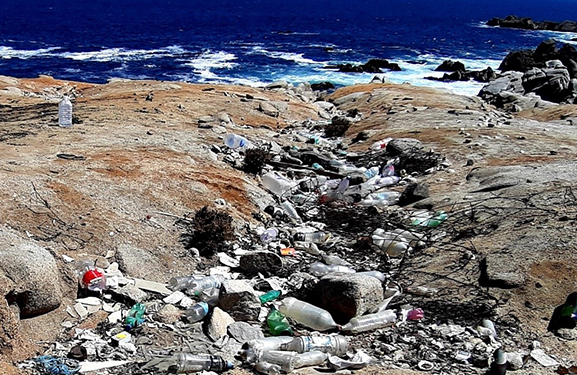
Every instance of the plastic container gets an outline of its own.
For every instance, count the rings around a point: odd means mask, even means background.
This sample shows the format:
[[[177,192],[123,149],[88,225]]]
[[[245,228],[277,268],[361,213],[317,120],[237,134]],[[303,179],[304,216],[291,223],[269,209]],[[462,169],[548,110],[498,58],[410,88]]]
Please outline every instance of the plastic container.
[[[195,292],[194,296],[201,301],[205,302],[210,306],[216,306],[219,300],[220,296],[220,286],[217,288],[215,287],[208,289],[203,290],[199,292]]]
[[[269,302],[270,302],[276,299],[281,295],[281,291],[277,290],[272,290],[260,296],[259,297],[260,302],[263,304]]]
[[[254,363],[260,361],[262,354],[266,351],[279,349],[282,344],[290,342],[293,338],[289,336],[280,336],[276,337],[268,337],[260,339],[251,340],[247,342],[243,345],[243,350],[241,351],[241,355],[246,358],[247,362]]]
[[[367,169],[364,173],[364,175],[369,179],[374,177],[378,175],[380,170],[381,169],[377,166]]]
[[[396,233],[392,232],[386,232],[378,229],[373,232],[373,234],[371,237],[374,244],[380,248],[391,257],[398,257],[404,255],[410,248],[408,241],[403,237]]]
[[[422,212],[418,213],[411,218],[411,225],[418,226],[432,228],[436,228],[448,218],[448,215],[443,211],[439,211],[432,215],[426,212]]]
[[[377,279],[382,282],[383,282],[386,280],[386,276],[381,272],[379,271],[373,270],[371,271],[367,271],[357,272],[358,275],[363,275],[373,277]]]
[[[209,305],[205,302],[200,302],[188,308],[184,313],[184,318],[190,323],[194,323],[202,320],[208,313],[209,309]]]
[[[382,177],[393,176],[395,175],[395,169],[393,164],[386,164],[382,169],[381,173],[380,173]]]
[[[178,353],[176,356],[176,372],[180,373],[197,372],[206,371],[223,372],[233,368],[233,364],[229,361],[224,360],[221,356],[206,354]]]
[[[250,144],[250,142],[245,138],[239,135],[232,133],[228,133],[224,138],[224,144],[230,148],[233,149],[239,149],[248,148]]]
[[[293,362],[293,368],[297,368],[320,365],[325,363],[328,357],[328,354],[320,351],[312,351],[296,355]]]
[[[106,278],[102,269],[95,267],[94,261],[90,260],[84,260],[76,263],[76,270],[78,277],[78,281],[81,288],[89,291],[94,292],[101,293],[106,287]]]
[[[255,365],[254,369],[260,373],[266,374],[269,375],[280,375],[281,373],[281,366],[277,365],[278,364],[273,364],[266,362],[259,362]]]
[[[278,230],[275,228],[268,228],[260,235],[261,239],[264,243],[268,243],[274,240],[278,235]]]
[[[278,365],[283,371],[288,373],[292,372],[295,368],[295,360],[298,354],[298,353],[291,351],[269,350],[262,353],[260,360],[269,363]]]
[[[292,330],[289,323],[284,314],[280,311],[273,307],[267,318],[267,323],[271,334],[276,336],[279,335],[292,335]]]
[[[64,96],[60,101],[58,105],[58,123],[60,127],[71,127],[73,118],[72,114],[73,108],[72,103],[68,97]]]
[[[293,181],[282,176],[274,172],[270,172],[263,175],[261,179],[264,187],[268,190],[274,194],[278,196],[282,196],[289,193],[295,185]]]
[[[294,244],[294,248],[298,250],[303,250],[310,254],[315,255],[321,255],[322,251],[319,250],[317,245],[315,243],[300,241],[295,241]]]
[[[331,234],[326,232],[318,231],[319,232],[301,233],[296,233],[294,236],[295,241],[301,241],[310,242],[318,244],[322,244],[324,243],[330,238]]]
[[[293,340],[280,346],[280,350],[293,351],[301,353],[317,351],[330,354],[332,355],[341,356],[345,355],[348,349],[348,341],[346,337],[339,335],[334,336],[302,336],[294,338]]]
[[[196,296],[200,296],[203,291],[214,290],[214,289],[219,290],[222,284],[223,278],[220,276],[207,276],[199,279],[195,278],[191,279],[189,286],[187,290],[189,294]]]
[[[280,205],[283,210],[290,219],[294,222],[298,224],[302,224],[302,220],[295,208],[289,201],[285,200]]]
[[[131,309],[127,315],[125,319],[125,329],[130,330],[140,325],[144,322],[144,315],[146,311],[146,306],[137,302]]]
[[[384,327],[389,326],[395,323],[397,319],[397,316],[394,310],[383,310],[383,311],[376,313],[353,318],[346,324],[342,328],[343,331],[349,331],[353,333],[363,332]]]
[[[184,276],[174,277],[170,279],[168,285],[169,283],[168,288],[174,291],[183,291],[189,288],[192,281],[199,280],[201,280],[204,276],[195,275],[191,275],[189,276]]]
[[[319,262],[315,262],[309,266],[309,273],[317,277],[321,277],[327,274],[332,273],[355,273],[356,271],[352,268],[340,265],[326,265]]]
[[[387,144],[391,141],[394,139],[392,138],[385,138],[385,139],[378,141],[372,144],[371,147],[372,150],[380,150],[386,148]]]
[[[280,312],[281,312],[288,317],[310,328],[320,331],[324,331],[338,327],[329,312],[325,310],[308,303],[290,297],[283,300],[279,308]]]

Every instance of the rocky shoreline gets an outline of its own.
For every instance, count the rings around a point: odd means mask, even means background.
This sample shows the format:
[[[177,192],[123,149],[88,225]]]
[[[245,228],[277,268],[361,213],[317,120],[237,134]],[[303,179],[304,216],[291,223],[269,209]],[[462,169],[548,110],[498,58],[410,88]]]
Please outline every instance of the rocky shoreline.
[[[534,21],[533,19],[520,17],[514,15],[510,15],[504,18],[494,18],[486,22],[486,25],[508,28],[512,28],[530,30],[543,30],[563,32],[577,32],[577,22],[571,21],[556,22],[548,21]]]
[[[38,354],[66,355],[71,345],[100,346],[104,349],[90,354],[91,361],[124,359],[132,362],[107,373],[143,374],[142,365],[188,345],[225,357],[240,367],[230,372],[241,375],[253,370],[236,352],[248,332],[258,336],[268,331],[256,296],[272,288],[281,288],[284,294],[320,304],[345,323],[343,306],[368,310],[381,291],[399,285],[403,295],[389,305],[400,313],[407,305],[424,310],[425,318],[362,334],[347,334],[351,349],[366,351],[375,364],[353,373],[412,374],[445,372],[479,374],[486,372],[496,347],[503,347],[516,374],[537,373],[573,366],[577,343],[567,331],[562,338],[546,329],[552,312],[573,290],[576,205],[571,190],[577,180],[573,158],[577,151],[577,135],[571,123],[577,116],[575,105],[535,108],[521,113],[507,113],[475,97],[465,97],[425,88],[378,83],[345,87],[332,92],[278,82],[265,89],[234,86],[119,80],[103,85],[60,81],[45,77],[30,80],[0,77],[0,151],[4,157],[0,170],[1,200],[5,209],[0,216],[0,248],[3,252],[0,285],[7,301],[0,311],[3,326],[0,367],[7,374],[31,373],[20,365]],[[362,206],[356,196],[293,201],[304,226],[266,209],[282,202],[266,188],[264,175],[273,171],[290,180],[348,177],[352,188],[367,181],[362,168],[384,167],[392,162],[400,182],[390,188],[403,196],[402,205]],[[182,321],[183,308],[158,293],[171,277],[188,275],[193,271],[208,275],[214,268],[237,277],[223,288],[218,311],[194,327]],[[200,255],[180,243],[186,222],[206,206],[231,216],[234,233],[217,255]],[[383,285],[370,280],[372,296],[354,294],[360,280],[346,284],[355,298],[336,304],[314,286],[321,281],[343,291],[343,280],[323,280],[309,273],[311,263],[334,261],[335,256],[360,271],[378,270],[388,277]],[[376,230],[406,228],[406,219],[423,210],[431,213],[446,211],[445,223],[426,231],[427,238],[400,258],[385,254],[370,240]],[[79,298],[74,261],[96,259],[99,266],[125,280],[143,280],[150,283],[110,290],[100,309]],[[114,348],[108,344],[118,325],[108,323],[113,310],[127,312],[138,299],[151,306],[147,321],[133,336],[134,347]],[[223,138],[230,133],[241,135],[255,145],[272,149],[263,174],[245,173],[245,151],[225,147]],[[74,126],[60,129],[56,124],[57,99],[66,92],[74,98]],[[319,254],[293,241],[306,228],[331,233],[331,238],[318,244]],[[263,243],[261,230],[273,226],[281,230],[280,242]],[[483,328],[483,319],[492,319],[497,329],[497,346]],[[311,330],[292,321],[294,330],[306,336]],[[556,364],[548,369],[541,361],[547,356]],[[283,255],[278,251],[289,246],[296,255]],[[371,147],[389,137],[386,147]],[[299,373],[319,374],[309,367]],[[301,194],[318,194],[313,189]]]

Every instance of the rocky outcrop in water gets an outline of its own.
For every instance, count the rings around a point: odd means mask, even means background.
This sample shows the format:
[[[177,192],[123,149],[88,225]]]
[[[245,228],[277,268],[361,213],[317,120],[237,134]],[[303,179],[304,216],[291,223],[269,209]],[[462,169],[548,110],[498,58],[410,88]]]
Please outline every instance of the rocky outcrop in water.
[[[466,81],[473,80],[484,83],[495,80],[497,76],[493,69],[489,67],[479,71],[471,71],[466,69],[464,64],[458,61],[446,60],[434,70],[437,71],[452,72],[450,73],[446,73],[441,77],[424,77],[427,79],[445,82],[458,81]]]
[[[542,42],[535,50],[522,50],[509,53],[502,62],[499,68],[502,73],[498,78],[487,85],[480,91],[479,95],[488,102],[505,108],[511,101],[502,102],[504,97],[510,99],[514,96],[517,103],[525,103],[531,106],[535,105],[535,96],[527,101],[520,100],[519,96],[533,93],[542,100],[557,103],[575,103],[577,96],[577,50],[573,46],[566,44],[559,49],[553,39]],[[511,107],[516,110],[524,109],[524,105]],[[500,94],[506,92],[505,96]]]
[[[367,63],[359,65],[349,64],[351,63],[343,64],[338,64],[335,66],[327,66],[326,69],[338,69],[339,72],[372,73],[382,73],[384,69],[392,71],[400,71],[402,70],[399,65],[395,63],[391,63],[387,60],[383,59],[370,59]]]
[[[524,18],[513,15],[510,15],[505,18],[494,18],[485,23],[489,26],[494,26],[508,28],[513,28],[529,30],[545,30],[565,32],[577,32],[577,22],[569,21],[558,22],[546,21],[535,21],[530,18]]]

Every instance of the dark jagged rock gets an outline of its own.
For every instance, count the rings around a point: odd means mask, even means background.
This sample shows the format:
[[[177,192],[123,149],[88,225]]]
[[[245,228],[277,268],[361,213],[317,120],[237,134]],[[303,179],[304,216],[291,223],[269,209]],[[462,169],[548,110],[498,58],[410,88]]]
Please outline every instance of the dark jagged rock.
[[[382,69],[386,69],[392,71],[400,71],[402,70],[399,65],[395,63],[391,63],[387,60],[383,59],[370,59],[367,63],[359,65],[354,65],[349,63],[345,64],[339,64],[335,66],[327,66],[326,69],[338,69],[339,72],[348,72],[361,73],[365,72],[370,73],[383,73]]]
[[[494,18],[488,21],[486,25],[508,28],[515,28],[529,30],[545,30],[565,32],[577,32],[577,22],[569,21],[556,22],[548,21],[535,21],[530,18],[523,18],[511,15],[504,18]]]
[[[330,83],[332,82],[324,81],[326,82],[315,83],[311,84],[311,89],[314,91],[321,91],[333,89],[335,88],[334,84]]]
[[[444,62],[435,69],[435,71],[453,72],[462,71],[466,71],[465,65],[459,61],[445,60]]]
[[[534,59],[532,50],[521,50],[509,53],[502,62],[499,67],[502,72],[511,71],[515,71],[524,72],[534,67],[543,67],[545,62],[538,62]]]
[[[484,83],[489,82],[494,80],[498,77],[495,72],[492,68],[488,67],[480,71],[470,71],[458,70],[451,73],[446,73],[441,77],[425,77],[426,79],[440,81],[444,82],[459,81],[466,81],[473,80]]]

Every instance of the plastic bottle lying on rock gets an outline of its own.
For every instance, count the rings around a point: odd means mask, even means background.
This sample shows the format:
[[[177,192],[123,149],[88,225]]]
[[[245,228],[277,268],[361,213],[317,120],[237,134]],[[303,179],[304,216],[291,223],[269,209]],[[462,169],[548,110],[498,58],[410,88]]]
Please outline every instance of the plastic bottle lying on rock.
[[[282,196],[289,193],[296,184],[292,180],[285,178],[285,177],[274,172],[270,172],[263,175],[261,179],[263,184],[266,189],[270,191],[274,194],[278,196]]]
[[[283,300],[279,308],[282,313],[288,317],[310,328],[320,331],[324,331],[338,327],[329,312],[313,305],[296,299],[292,297],[290,297]]]
[[[260,373],[266,374],[269,375],[280,375],[281,373],[281,366],[276,364],[272,364],[267,362],[259,362],[255,365],[254,369]]]
[[[318,244],[322,244],[326,242],[331,236],[331,234],[326,232],[318,231],[319,232],[303,233],[296,233],[294,236],[295,241],[301,241],[310,242]]]
[[[371,237],[373,241],[373,243],[381,249],[391,257],[398,257],[403,255],[411,248],[407,240],[401,236],[395,233],[391,232],[381,232],[377,229]]]
[[[396,313],[392,310],[383,310],[383,311],[376,313],[352,318],[350,321],[341,328],[344,331],[349,331],[355,333],[363,332],[384,327],[391,325],[395,323],[397,319]]]
[[[334,336],[304,336],[296,337],[291,341],[280,346],[280,350],[293,351],[300,353],[318,351],[329,354],[339,356],[346,354],[348,347],[348,341],[346,337],[339,335]]]
[[[251,145],[249,141],[245,138],[239,135],[232,133],[228,133],[224,138],[224,144],[230,148],[233,149],[240,149],[249,148]]]
[[[279,349],[281,345],[292,341],[293,337],[287,336],[277,336],[275,337],[266,337],[266,338],[250,340],[244,344],[240,353],[249,363],[254,363],[259,361],[263,353],[270,350],[275,350]]]
[[[320,277],[330,273],[354,273],[357,272],[353,269],[345,266],[337,265],[326,265],[319,262],[315,262],[309,266],[309,273],[317,277]]]
[[[284,200],[280,205],[283,210],[288,217],[294,222],[298,224],[302,223],[302,220],[295,208],[288,200]]]
[[[179,353],[176,356],[176,365],[169,367],[169,373],[182,373],[206,371],[223,372],[233,368],[233,364],[229,361],[224,360],[222,357],[213,355],[205,354]]]

